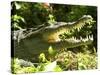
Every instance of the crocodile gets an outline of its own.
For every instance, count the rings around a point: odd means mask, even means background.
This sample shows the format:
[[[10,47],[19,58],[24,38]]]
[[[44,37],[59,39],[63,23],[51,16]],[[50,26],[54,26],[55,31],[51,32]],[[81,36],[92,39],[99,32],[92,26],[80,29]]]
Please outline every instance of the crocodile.
[[[33,60],[36,55],[40,55],[39,54],[44,52],[47,53],[49,47],[52,46],[53,49],[58,51],[63,49],[66,48],[72,48],[77,47],[82,45],[91,44],[93,41],[93,35],[90,36],[90,35],[85,38],[80,37],[79,39],[76,39],[75,36],[70,38],[65,38],[67,39],[62,40],[59,35],[65,33],[65,32],[67,33],[71,31],[74,31],[76,28],[79,32],[80,29],[86,25],[87,25],[93,21],[93,20],[92,16],[88,15],[85,15],[83,16],[76,21],[74,22],[67,22],[69,23],[63,22],[56,22],[52,24],[54,25],[44,24],[39,26],[35,28],[23,29],[15,31],[12,31],[12,39],[14,46],[13,45],[14,57],[15,57],[27,60]]]

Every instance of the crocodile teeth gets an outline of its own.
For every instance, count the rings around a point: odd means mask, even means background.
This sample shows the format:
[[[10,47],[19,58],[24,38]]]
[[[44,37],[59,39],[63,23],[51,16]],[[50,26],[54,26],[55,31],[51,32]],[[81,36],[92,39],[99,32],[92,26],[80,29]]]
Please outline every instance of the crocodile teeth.
[[[88,36],[83,40],[88,40],[89,39]]]
[[[82,27],[81,25],[80,30]]]
[[[80,40],[82,40],[82,37],[80,37]]]
[[[76,36],[75,39],[76,41]]]
[[[87,39],[82,39],[83,42],[87,41],[85,40]]]
[[[93,40],[93,35],[91,35],[89,39],[92,40]]]
[[[78,31],[81,29],[77,28]]]
[[[90,34],[89,36],[89,40],[91,38]]]
[[[92,22],[88,22],[89,26],[91,23]]]
[[[93,35],[89,35],[87,36],[85,37],[87,38],[82,38],[81,35],[79,39],[78,39],[75,37],[71,37],[70,41],[71,40],[77,42],[81,41],[85,42],[89,40],[93,41]]]
[[[93,38],[93,35],[90,36]]]
[[[74,40],[74,37],[71,38]]]

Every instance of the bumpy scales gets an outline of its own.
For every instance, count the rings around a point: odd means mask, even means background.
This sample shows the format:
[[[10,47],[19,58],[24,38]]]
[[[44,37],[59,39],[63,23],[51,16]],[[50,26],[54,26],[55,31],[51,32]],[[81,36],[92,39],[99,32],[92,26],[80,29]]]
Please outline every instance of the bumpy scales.
[[[65,39],[65,40],[60,39],[59,35],[64,33],[65,31],[66,33],[72,30],[76,30],[75,29],[79,30],[88,23],[92,22],[93,18],[89,15],[85,15],[79,19],[75,22],[70,23],[60,22],[55,22],[54,25],[42,25],[36,28],[26,29],[18,30],[13,32],[12,34],[15,34],[12,37],[12,38],[14,41],[14,56],[20,58],[28,60],[32,60],[32,58],[36,55],[41,53],[42,52],[47,52],[47,51],[50,45],[51,46],[52,46],[54,50],[60,50],[66,48],[71,48],[79,46],[86,44],[90,44],[93,40],[93,36],[90,36],[84,39],[81,36],[80,39],[75,39],[75,37]]]

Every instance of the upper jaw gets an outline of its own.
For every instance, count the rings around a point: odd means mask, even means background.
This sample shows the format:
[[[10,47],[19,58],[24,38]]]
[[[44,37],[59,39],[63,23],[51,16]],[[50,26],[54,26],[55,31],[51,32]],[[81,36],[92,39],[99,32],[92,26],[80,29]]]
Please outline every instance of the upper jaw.
[[[72,37],[65,40],[67,41],[71,41],[78,42],[85,42],[89,40],[93,41],[93,35],[86,35],[85,39],[84,37],[83,39],[81,36],[77,39],[76,37]],[[82,25],[81,26],[76,28],[77,27],[73,28],[72,27],[73,31],[76,30],[79,32],[82,27],[83,29],[83,26],[87,24],[89,24],[89,25],[93,23],[94,22],[96,22],[92,20],[94,19],[92,17],[88,15],[89,16],[82,16],[84,17],[82,18],[87,17],[87,20],[84,21],[84,25]],[[71,31],[71,30],[70,29],[70,31]],[[73,32],[72,31],[72,33],[73,33]]]

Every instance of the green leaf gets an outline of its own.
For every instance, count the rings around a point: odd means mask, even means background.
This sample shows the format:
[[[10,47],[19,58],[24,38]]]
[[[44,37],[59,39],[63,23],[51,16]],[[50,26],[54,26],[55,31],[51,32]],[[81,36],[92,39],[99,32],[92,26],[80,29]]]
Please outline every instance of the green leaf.
[[[36,68],[34,67],[23,67],[22,70],[22,72],[27,73],[31,73],[36,71]]]
[[[21,8],[21,4],[20,6],[19,4],[15,2],[16,9],[20,9]]]
[[[87,69],[86,64],[80,63],[78,64],[78,68],[79,70],[86,69]]]
[[[58,64],[54,69],[55,72],[58,72],[63,71],[59,66]]]
[[[48,60],[45,58],[45,54],[43,53],[42,52],[39,56],[40,63],[41,62],[46,62]]]

